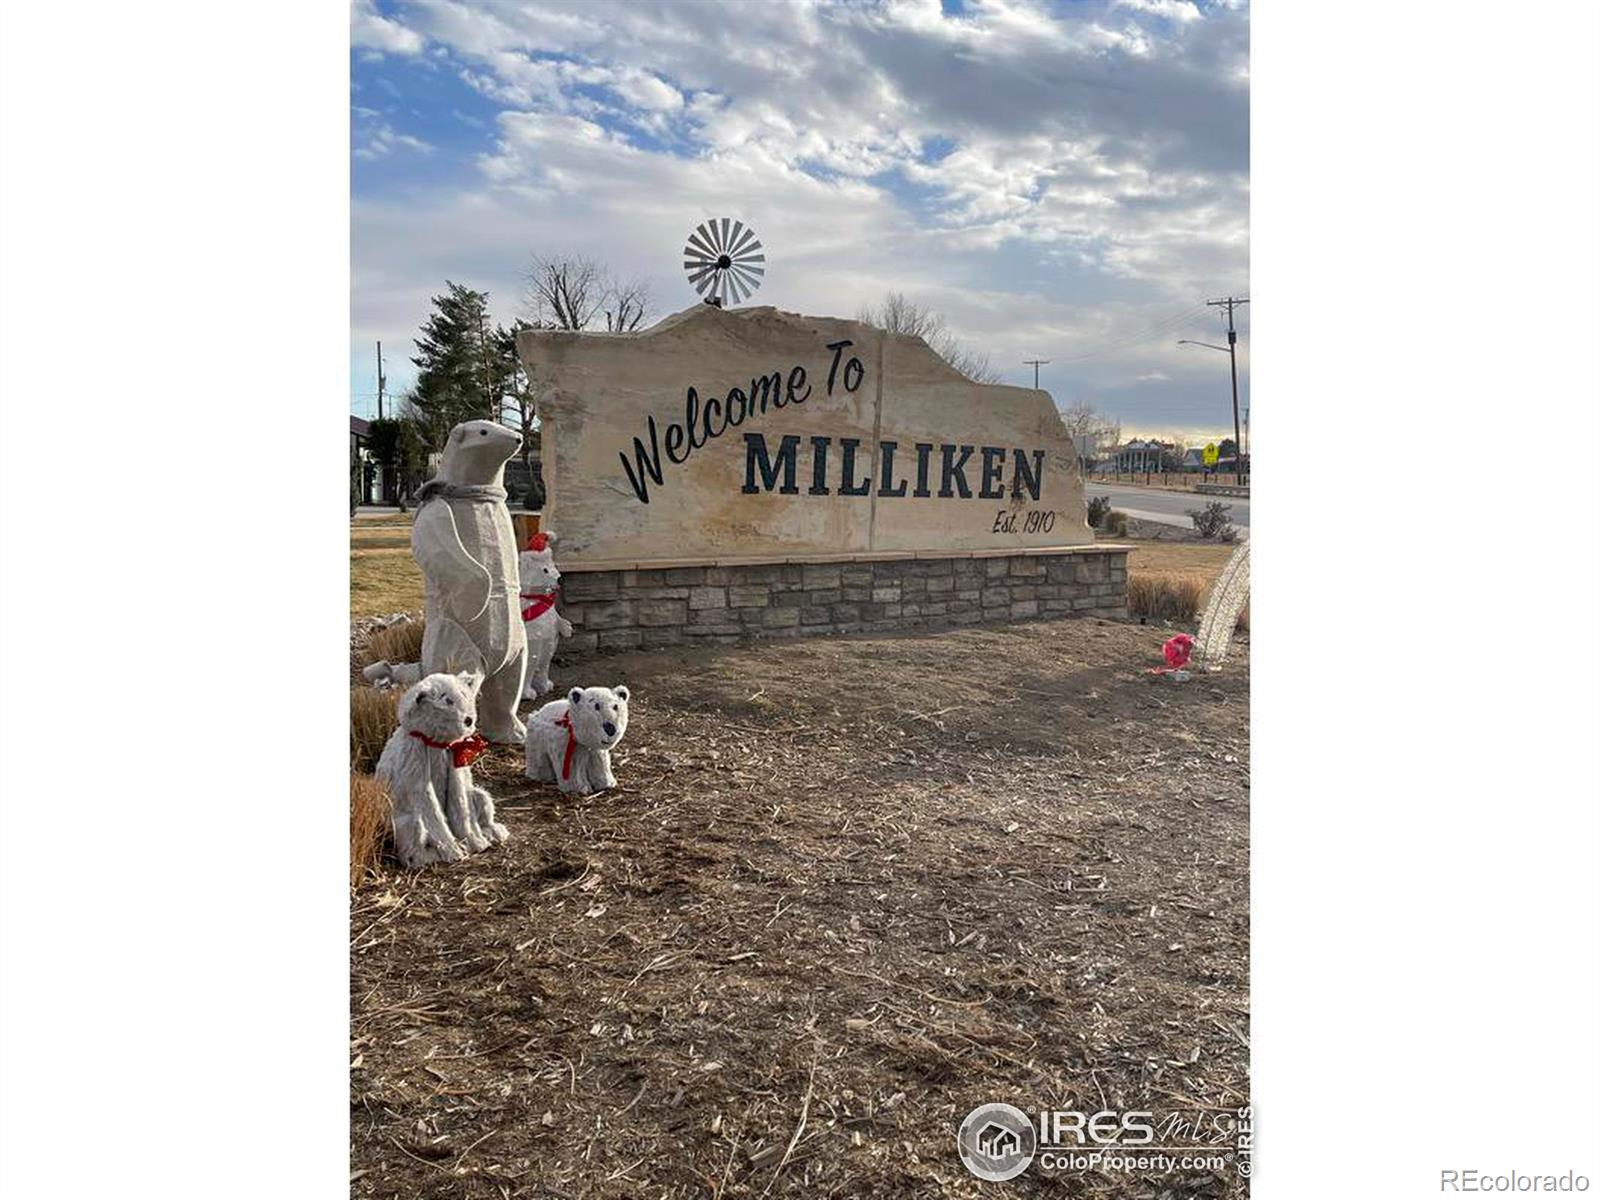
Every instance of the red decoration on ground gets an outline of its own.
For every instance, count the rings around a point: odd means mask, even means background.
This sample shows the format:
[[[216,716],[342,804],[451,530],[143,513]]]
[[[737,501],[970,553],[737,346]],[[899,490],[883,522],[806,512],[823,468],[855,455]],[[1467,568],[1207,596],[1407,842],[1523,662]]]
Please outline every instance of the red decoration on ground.
[[[1194,639],[1186,633],[1179,633],[1168,639],[1163,645],[1164,657],[1169,667],[1176,670],[1187,666],[1193,649]]]

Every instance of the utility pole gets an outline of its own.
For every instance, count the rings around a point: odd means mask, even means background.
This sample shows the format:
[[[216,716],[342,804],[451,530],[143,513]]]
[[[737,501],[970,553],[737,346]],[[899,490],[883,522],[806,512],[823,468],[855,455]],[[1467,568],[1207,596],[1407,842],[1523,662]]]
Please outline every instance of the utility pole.
[[[1232,380],[1233,413],[1235,434],[1236,483],[1243,477],[1243,448],[1240,433],[1240,424],[1235,347],[1237,339],[1234,323],[1234,307],[1250,303],[1248,298],[1235,298],[1230,296],[1222,299],[1206,301],[1207,306],[1226,308],[1228,327],[1228,350],[1230,357],[1230,372]]]
[[[383,370],[381,339],[377,344],[377,355],[378,369],[377,389],[378,420],[384,420],[384,395],[386,382]]]
[[[1039,387],[1039,366],[1049,364],[1051,360],[1024,360],[1024,365],[1032,365],[1034,369],[1034,387],[1037,391]]]

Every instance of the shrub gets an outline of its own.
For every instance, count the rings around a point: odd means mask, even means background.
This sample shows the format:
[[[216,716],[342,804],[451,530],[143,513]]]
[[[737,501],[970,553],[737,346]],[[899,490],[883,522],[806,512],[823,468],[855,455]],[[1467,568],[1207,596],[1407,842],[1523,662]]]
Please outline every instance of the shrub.
[[[1112,536],[1117,537],[1125,536],[1127,529],[1127,517],[1125,513],[1112,510],[1106,513],[1103,519],[1102,531]]]
[[[382,630],[373,636],[359,652],[357,666],[362,667],[378,661],[387,661],[393,663],[408,663],[420,661],[425,625],[420,621],[406,621]]]
[[[1199,619],[1209,595],[1210,585],[1188,576],[1144,573],[1130,573],[1127,585],[1128,610],[1131,617],[1191,625]],[[1249,631],[1249,606],[1247,602],[1236,621],[1235,629],[1245,632]]]
[[[1094,496],[1089,499],[1087,506],[1087,521],[1092,528],[1099,529],[1111,508],[1111,503],[1108,496]]]
[[[1191,519],[1196,530],[1202,538],[1232,541],[1236,535],[1231,518],[1227,515],[1232,507],[1212,500],[1201,509],[1185,510]]]
[[[398,724],[397,712],[400,689],[379,690],[363,685],[351,687],[350,751],[352,771],[372,772],[390,734]]]
[[[351,822],[350,827],[350,885],[353,890],[378,862],[387,841],[390,825],[391,801],[385,785],[373,776],[352,771],[350,777]]]
[[[1188,576],[1134,573],[1129,575],[1127,587],[1128,609],[1131,616],[1182,623],[1191,623],[1197,618],[1205,597],[1206,589],[1203,583]]]

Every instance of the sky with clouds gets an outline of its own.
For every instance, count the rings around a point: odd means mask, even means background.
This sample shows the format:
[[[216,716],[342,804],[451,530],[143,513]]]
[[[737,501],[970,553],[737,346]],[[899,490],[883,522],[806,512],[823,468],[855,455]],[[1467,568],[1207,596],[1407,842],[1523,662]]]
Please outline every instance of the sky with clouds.
[[[1087,400],[1134,432],[1196,439],[1232,430],[1226,356],[1176,341],[1224,341],[1213,297],[1248,294],[1249,15],[1242,1],[1064,0],[537,0],[475,4],[436,0],[357,0],[352,9],[352,413],[371,415],[376,381],[374,342],[382,339],[391,394],[412,382],[411,340],[446,278],[490,292],[493,315],[504,322],[523,312],[524,273],[531,253],[584,253],[651,284],[656,318],[698,302],[679,266],[686,234],[705,217],[734,216],[753,226],[766,245],[768,275],[753,301],[804,313],[849,316],[891,287],[944,313],[956,334],[1017,384],[1033,382],[1026,358],[1050,359],[1039,379],[1060,406]],[[1248,313],[1241,309],[1241,403],[1248,403]]]

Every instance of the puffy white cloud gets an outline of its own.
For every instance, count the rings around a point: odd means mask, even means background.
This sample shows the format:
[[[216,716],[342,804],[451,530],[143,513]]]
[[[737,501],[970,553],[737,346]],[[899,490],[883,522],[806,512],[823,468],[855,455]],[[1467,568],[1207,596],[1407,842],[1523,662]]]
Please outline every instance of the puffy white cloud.
[[[654,111],[673,111],[683,107],[683,96],[678,90],[655,75],[643,71],[624,74],[612,84],[613,90],[624,99],[642,108]]]
[[[1201,19],[1201,14],[1196,5],[1186,0],[1115,0],[1116,6],[1126,8],[1175,21],[1188,22]]]
[[[415,55],[421,53],[426,42],[421,34],[397,21],[389,19],[379,14],[372,0],[354,0],[351,11],[351,41],[353,46],[388,53]]]

